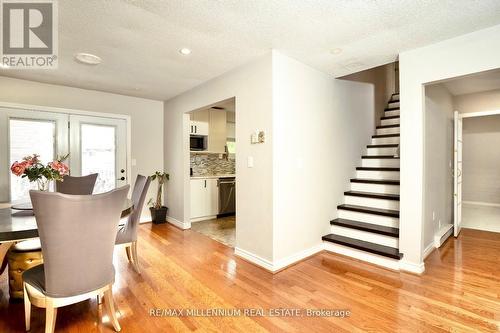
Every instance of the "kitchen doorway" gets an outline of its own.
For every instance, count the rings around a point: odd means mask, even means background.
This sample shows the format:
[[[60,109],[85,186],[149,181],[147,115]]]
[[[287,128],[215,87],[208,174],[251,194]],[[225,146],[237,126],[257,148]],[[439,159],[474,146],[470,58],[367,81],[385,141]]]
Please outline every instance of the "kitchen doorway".
[[[207,236],[230,247],[234,248],[236,239],[236,188],[237,184],[236,165],[237,148],[236,141],[236,128],[235,99],[232,98],[189,112],[189,167],[190,183],[189,208],[191,229]]]

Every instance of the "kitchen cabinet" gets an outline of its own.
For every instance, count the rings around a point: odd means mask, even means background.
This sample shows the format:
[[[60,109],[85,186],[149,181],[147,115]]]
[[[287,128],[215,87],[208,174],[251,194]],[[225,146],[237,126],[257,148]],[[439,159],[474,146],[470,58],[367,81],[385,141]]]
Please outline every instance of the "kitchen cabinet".
[[[219,210],[218,206],[219,202],[218,179],[191,179],[191,206],[191,219],[199,219],[205,217],[210,218],[217,215]]]
[[[199,135],[208,136],[209,134],[209,127],[208,123],[204,122],[195,121],[191,121],[190,128],[190,135]]]
[[[208,151],[213,152],[220,153],[224,153],[227,139],[226,111],[220,110],[209,110],[209,128],[208,147]]]
[[[208,136],[209,134],[209,111],[207,110],[201,110],[203,111],[198,111],[191,113],[190,118],[191,121],[190,126],[190,134],[193,135],[201,135]]]

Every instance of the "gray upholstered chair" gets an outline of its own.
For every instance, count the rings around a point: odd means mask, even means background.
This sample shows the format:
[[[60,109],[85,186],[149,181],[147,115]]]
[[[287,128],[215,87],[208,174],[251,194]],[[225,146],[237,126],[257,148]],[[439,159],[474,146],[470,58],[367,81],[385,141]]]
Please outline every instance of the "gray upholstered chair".
[[[144,203],[151,180],[149,177],[138,175],[135,182],[132,195],[133,208],[133,212],[128,216],[122,220],[123,226],[119,228],[116,240],[116,245],[120,245],[125,246],[128,260],[131,262],[136,272],[140,274],[140,271],[137,252],[137,240],[138,226],[140,222],[140,218]]]
[[[60,193],[75,195],[89,195],[93,193],[94,188],[98,175],[96,172],[95,174],[91,174],[86,176],[78,177],[68,176],[64,176],[63,181],[56,181],[56,191]]]
[[[115,271],[112,262],[115,239],[124,201],[129,190],[129,185],[106,193],[95,195],[69,195],[36,191],[30,191],[45,263],[26,270],[23,275],[26,330],[30,329],[31,304],[40,307],[46,308],[46,332],[53,332],[56,320],[57,308],[79,302],[104,293],[105,303],[108,308],[110,320],[115,330],[119,332],[120,328],[116,315],[112,295]]]

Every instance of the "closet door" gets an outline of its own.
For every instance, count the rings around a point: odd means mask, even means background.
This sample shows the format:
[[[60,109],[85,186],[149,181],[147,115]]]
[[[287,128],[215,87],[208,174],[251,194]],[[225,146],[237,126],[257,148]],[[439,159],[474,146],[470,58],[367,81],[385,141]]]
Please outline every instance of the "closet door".
[[[82,176],[94,173],[99,173],[93,193],[102,193],[124,185],[128,183],[127,174],[127,145],[126,120],[91,116],[70,115],[70,165],[71,175],[76,176]]]
[[[29,200],[29,190],[36,187],[35,184],[30,184],[26,178],[17,177],[10,172],[10,167],[14,161],[18,161],[27,155],[38,154],[42,162],[46,163],[58,157],[68,153],[68,117],[66,114],[19,109],[0,108],[0,202],[20,202]]]

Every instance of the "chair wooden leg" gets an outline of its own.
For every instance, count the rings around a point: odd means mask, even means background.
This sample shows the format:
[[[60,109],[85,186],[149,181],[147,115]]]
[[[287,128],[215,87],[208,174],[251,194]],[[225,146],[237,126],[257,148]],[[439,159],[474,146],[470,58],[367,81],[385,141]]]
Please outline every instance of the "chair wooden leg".
[[[131,251],[130,246],[126,246],[125,248],[127,257],[129,262],[131,262]]]
[[[138,257],[137,252],[137,241],[133,242],[132,243],[131,248],[133,265],[135,270],[138,274],[141,274]]]
[[[46,307],[46,318],[45,333],[53,333],[55,329],[56,320],[57,316],[57,308],[53,306],[52,302],[49,300],[47,300]]]
[[[30,327],[31,311],[31,303],[29,299],[28,293],[26,287],[27,286],[23,283],[24,300],[25,318],[25,323],[26,331],[30,331]]]
[[[102,294],[98,294],[97,297],[97,303],[100,305],[103,303],[104,295]]]
[[[112,294],[112,286],[110,285],[108,290],[104,291],[105,304],[107,308],[109,317],[115,331],[118,332],[122,329],[121,328],[117,318],[116,313],[114,302]]]

